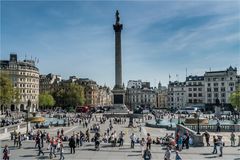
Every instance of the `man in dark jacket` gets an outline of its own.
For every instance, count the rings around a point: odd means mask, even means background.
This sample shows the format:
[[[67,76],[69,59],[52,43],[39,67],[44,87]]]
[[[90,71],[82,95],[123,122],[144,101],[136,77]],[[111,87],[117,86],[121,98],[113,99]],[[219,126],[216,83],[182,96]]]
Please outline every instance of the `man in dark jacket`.
[[[69,146],[71,150],[71,155],[72,153],[75,154],[75,150],[76,144],[75,139],[72,135],[69,141]]]

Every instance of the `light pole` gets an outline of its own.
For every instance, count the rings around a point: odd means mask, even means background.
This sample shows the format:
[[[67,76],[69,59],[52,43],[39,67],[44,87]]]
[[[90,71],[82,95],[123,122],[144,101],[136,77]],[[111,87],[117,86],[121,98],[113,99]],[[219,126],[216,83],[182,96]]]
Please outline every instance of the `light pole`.
[[[180,118],[181,114],[179,110],[178,115],[178,124],[180,124]]]
[[[197,134],[200,134],[199,129],[199,125],[200,121],[199,123],[200,114],[200,110],[197,110],[197,115],[198,121]]]
[[[30,98],[27,102],[27,129],[26,127],[27,131],[26,129],[26,135],[28,135],[28,130],[29,130],[28,126],[29,120],[29,110],[31,106],[31,101]]]

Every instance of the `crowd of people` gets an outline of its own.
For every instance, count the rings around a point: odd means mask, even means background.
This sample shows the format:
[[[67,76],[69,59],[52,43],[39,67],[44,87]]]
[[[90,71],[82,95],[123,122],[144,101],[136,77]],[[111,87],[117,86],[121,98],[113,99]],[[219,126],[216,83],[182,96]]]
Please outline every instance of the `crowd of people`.
[[[139,136],[133,132],[127,137],[124,131],[118,129],[118,133],[116,129],[119,127],[117,126],[126,124],[127,120],[126,118],[109,118],[102,116],[99,117],[90,115],[85,117],[83,117],[76,115],[72,117],[68,117],[69,126],[74,125],[82,126],[80,131],[73,131],[72,135],[70,134],[65,134],[64,127],[57,129],[54,135],[51,135],[44,130],[35,130],[31,129],[27,135],[22,134],[19,132],[14,131],[13,138],[14,146],[20,148],[22,145],[22,141],[26,140],[30,140],[35,141],[35,147],[37,150],[37,156],[46,155],[45,149],[49,151],[49,158],[57,157],[59,154],[59,159],[61,160],[65,158],[64,153],[64,148],[68,146],[70,150],[70,154],[75,154],[75,149],[85,145],[83,144],[87,142],[92,142],[96,151],[100,151],[100,144],[102,143],[108,145],[112,147],[120,147],[124,146],[125,141],[130,141],[130,148],[134,149],[137,143],[140,146],[142,158],[146,160],[150,160],[152,157],[151,149],[153,144],[156,145],[160,145],[166,148],[166,151],[164,155],[164,160],[170,160],[172,156],[172,153],[175,153],[176,160],[181,160],[181,151],[184,149],[189,149],[193,142],[193,139],[187,130],[182,134],[178,133],[166,134],[165,136],[153,138],[148,132],[146,137]],[[220,153],[219,156],[223,156],[223,148],[225,144],[221,135],[217,136],[213,136],[213,149],[212,154]],[[6,145],[3,151],[3,159],[9,159],[10,155],[10,151],[7,145]],[[202,136],[205,137],[207,147],[210,146],[210,142],[211,136],[207,131],[202,134]],[[230,136],[231,146],[236,146],[236,136],[233,131]],[[102,124],[108,127],[105,130],[102,129]],[[139,125],[139,133],[142,129],[141,125]],[[140,121],[135,120],[135,123],[140,124]],[[175,115],[166,115],[170,118]],[[148,115],[147,119],[151,119]]]

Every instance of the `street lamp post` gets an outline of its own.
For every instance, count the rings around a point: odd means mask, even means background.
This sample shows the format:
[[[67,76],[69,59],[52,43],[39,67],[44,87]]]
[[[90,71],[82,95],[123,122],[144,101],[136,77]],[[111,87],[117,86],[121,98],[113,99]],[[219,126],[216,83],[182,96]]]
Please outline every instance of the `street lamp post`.
[[[29,127],[28,128],[29,123],[28,125],[29,121],[29,110],[31,106],[31,102],[30,98],[27,102],[27,125],[26,130],[27,128],[26,133],[26,135],[28,135]]]
[[[198,123],[197,132],[197,134],[200,134],[200,130],[199,132],[200,128],[199,129],[200,126],[199,125],[200,121],[199,123],[200,113],[200,112],[201,111],[197,110]]]
[[[181,114],[179,110],[178,115],[178,124],[180,124],[180,118]]]

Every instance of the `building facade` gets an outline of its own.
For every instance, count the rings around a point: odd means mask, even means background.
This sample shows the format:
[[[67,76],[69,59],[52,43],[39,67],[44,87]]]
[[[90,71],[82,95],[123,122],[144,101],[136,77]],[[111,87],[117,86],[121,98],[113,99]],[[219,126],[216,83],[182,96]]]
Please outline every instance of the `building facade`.
[[[232,93],[236,90],[237,80],[237,68],[234,68],[230,66],[230,67],[225,70],[221,71],[215,71],[205,72],[204,76],[205,86],[204,85],[206,93],[205,96],[205,103],[210,104],[214,104],[216,101],[216,99],[219,99],[221,104],[229,103],[231,103],[230,102],[229,98],[231,93]]]
[[[205,92],[204,83],[204,76],[193,76],[189,75],[191,76],[186,77],[186,101],[187,105],[198,104],[203,104],[205,102],[204,99]]]
[[[135,107],[137,106],[150,107],[156,107],[157,105],[157,94],[156,90],[155,90],[151,87],[150,86],[150,82],[143,82],[140,80],[129,80],[127,87],[126,94],[126,104],[131,110]]]
[[[45,92],[49,92],[50,93],[54,91],[54,90],[58,85],[58,83],[60,83],[62,79],[60,75],[55,75],[51,73],[50,73],[46,75],[40,75],[39,84],[39,90],[40,94]]]
[[[171,109],[172,108],[176,109],[181,108],[186,106],[186,82],[180,82],[176,81],[172,82],[170,81],[168,85],[168,105]]]
[[[17,56],[17,54],[10,54],[10,60],[1,60],[0,63],[0,68],[1,72],[4,72],[8,74],[11,80],[14,87],[15,88],[19,91],[19,99],[18,103],[15,99],[10,105],[9,108],[13,111],[20,111],[27,110],[28,108],[27,103],[29,99],[31,101],[31,105],[29,109],[30,112],[35,111],[39,106],[38,102],[39,90],[39,69],[35,66],[35,61],[31,60],[28,60],[18,61]],[[2,103],[1,106],[1,111],[5,110],[4,109]]]

